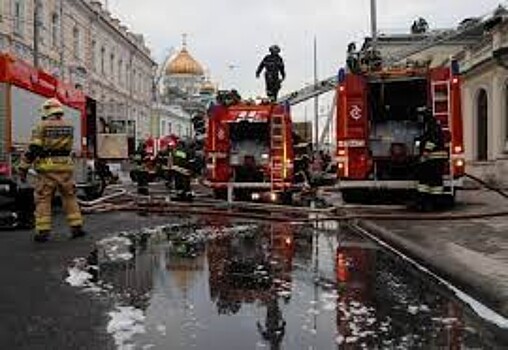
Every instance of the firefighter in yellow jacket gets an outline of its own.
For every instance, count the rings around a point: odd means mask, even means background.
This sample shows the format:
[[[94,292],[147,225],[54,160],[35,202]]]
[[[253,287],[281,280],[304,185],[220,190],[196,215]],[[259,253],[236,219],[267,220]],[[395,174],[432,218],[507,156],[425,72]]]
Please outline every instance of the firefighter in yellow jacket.
[[[75,186],[73,178],[74,165],[71,157],[74,129],[72,124],[63,118],[64,114],[63,106],[58,100],[53,98],[46,101],[42,107],[42,120],[37,124],[32,133],[32,138],[28,149],[23,156],[19,168],[19,174],[21,181],[26,181],[26,176],[29,168],[33,165],[38,174],[35,188],[36,216],[36,234],[34,238],[35,242],[46,242],[49,238],[51,229],[52,209],[52,200],[56,189],[60,192],[64,208],[73,238],[84,236],[86,232],[82,231],[83,221],[82,216],[77,202]]]

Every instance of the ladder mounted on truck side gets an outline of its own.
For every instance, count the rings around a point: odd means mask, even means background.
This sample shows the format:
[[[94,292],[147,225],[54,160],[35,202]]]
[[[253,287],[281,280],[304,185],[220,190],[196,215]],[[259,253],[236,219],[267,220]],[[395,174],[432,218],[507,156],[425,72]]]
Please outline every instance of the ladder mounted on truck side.
[[[449,80],[431,81],[431,91],[432,113],[434,117],[440,121],[443,133],[449,134],[453,128],[453,119],[451,113],[451,81]],[[450,192],[445,194],[453,194],[455,189],[454,186],[454,167],[452,161],[449,162],[450,186]],[[448,150],[450,157],[453,153],[451,141],[448,146]]]
[[[273,114],[271,120],[271,124],[270,128],[271,132],[271,160],[270,167],[271,187],[272,193],[276,188],[278,184],[284,181],[284,169],[285,165],[284,152],[285,130],[284,121],[284,115],[278,114]]]

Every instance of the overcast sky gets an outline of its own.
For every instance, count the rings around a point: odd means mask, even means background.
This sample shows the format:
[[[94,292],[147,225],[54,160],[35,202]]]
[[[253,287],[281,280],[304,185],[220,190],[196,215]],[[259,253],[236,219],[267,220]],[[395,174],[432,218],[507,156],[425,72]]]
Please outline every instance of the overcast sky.
[[[296,89],[313,80],[313,37],[317,36],[318,48],[318,74],[322,79],[333,75],[344,62],[347,43],[353,41],[361,42],[363,37],[369,33],[369,10],[370,0],[165,0],[109,0],[110,11],[134,31],[144,34],[156,60],[161,61],[170,48],[180,49],[182,33],[188,33],[188,45],[190,53],[209,70],[213,81],[218,83],[221,88],[237,88],[243,96],[252,97],[263,93],[264,85],[262,79],[256,80],[254,72],[259,62],[271,44],[278,44],[282,49],[288,77],[284,84],[282,93]],[[492,10],[500,3],[507,3],[503,0],[378,0],[379,31],[390,31],[407,32],[413,20],[420,16],[426,18],[432,28],[455,27],[463,18],[483,15]]]

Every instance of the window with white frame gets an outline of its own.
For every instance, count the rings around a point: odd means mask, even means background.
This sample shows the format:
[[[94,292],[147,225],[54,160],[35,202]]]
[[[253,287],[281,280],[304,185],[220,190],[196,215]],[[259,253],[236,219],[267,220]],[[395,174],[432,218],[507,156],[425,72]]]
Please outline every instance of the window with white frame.
[[[25,18],[25,1],[23,0],[14,0],[13,8],[14,26],[14,33],[19,36],[23,36],[24,34]]]
[[[119,85],[123,85],[123,73],[122,75],[123,69],[123,60],[121,59],[119,59],[118,64],[118,68],[117,66],[118,71],[117,75],[118,77],[118,81]]]
[[[101,63],[101,73],[104,74],[105,74],[105,58],[106,52],[104,45],[101,49],[100,60],[101,60],[100,65]]]
[[[36,1],[34,5],[35,6],[37,6],[37,12],[36,10],[37,18],[35,18],[35,20],[38,24],[39,28],[40,28],[38,37],[40,45],[44,45],[45,41],[45,20],[44,12],[43,1]]]
[[[115,82],[115,68],[114,70],[115,57],[114,53],[111,53],[110,56],[110,66],[109,70],[110,76],[113,82],[114,80]]]
[[[80,42],[80,31],[77,25],[75,25],[73,29],[72,36],[73,34],[73,53],[75,58],[79,58],[81,57]]]
[[[60,25],[59,20],[60,22],[59,16],[57,13],[53,13],[51,17],[51,44],[53,47],[57,47],[59,43],[59,35]]]
[[[97,67],[97,59],[96,55],[97,55],[96,51],[97,49],[97,45],[96,40],[92,40],[91,45],[91,62],[92,70],[95,71],[96,71]]]

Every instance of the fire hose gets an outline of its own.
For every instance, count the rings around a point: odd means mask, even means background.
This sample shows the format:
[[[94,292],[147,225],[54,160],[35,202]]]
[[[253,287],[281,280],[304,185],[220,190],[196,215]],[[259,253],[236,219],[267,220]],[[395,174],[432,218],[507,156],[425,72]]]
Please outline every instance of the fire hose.
[[[130,192],[123,188],[119,188],[119,190],[96,200],[87,202],[80,202],[83,206],[83,211],[87,213],[101,213],[115,211],[133,211],[148,214],[212,215],[246,219],[300,223],[310,223],[330,221],[372,220],[385,221],[433,221],[477,219],[508,216],[508,210],[490,212],[470,213],[414,213],[392,214],[366,213],[347,213],[341,212],[341,206],[323,209],[317,209],[279,205],[242,202],[229,203],[212,199],[195,203],[176,202],[168,201],[168,196],[161,195],[157,196],[145,196]],[[490,185],[470,174],[465,175],[486,188],[508,198],[508,195],[501,190]],[[125,200],[120,203],[113,203],[109,201],[118,200],[122,197],[127,197],[131,200]],[[301,217],[305,213],[308,217]]]

